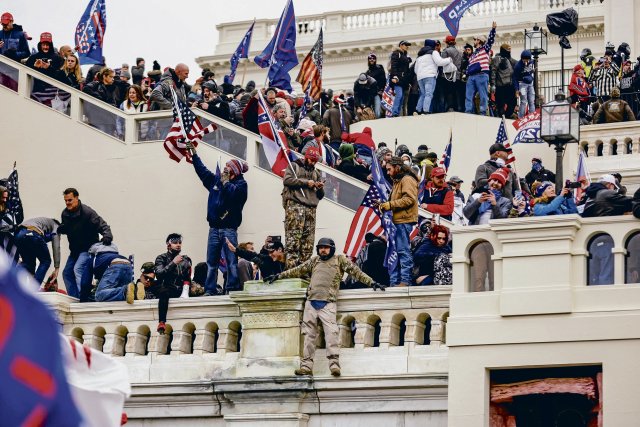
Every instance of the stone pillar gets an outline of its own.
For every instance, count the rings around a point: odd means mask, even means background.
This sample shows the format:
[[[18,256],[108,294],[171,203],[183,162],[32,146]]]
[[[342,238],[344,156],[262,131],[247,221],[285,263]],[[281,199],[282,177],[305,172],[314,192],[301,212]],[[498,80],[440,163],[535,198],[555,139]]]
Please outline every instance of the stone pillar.
[[[148,340],[148,336],[144,335],[137,332],[131,332],[127,334],[126,352],[126,356],[142,355],[143,357],[146,353],[146,347]]]
[[[103,352],[112,356],[123,356],[125,348],[125,337],[122,336],[115,333],[107,333],[105,336],[105,340],[103,348]]]
[[[164,354],[168,354],[168,345],[170,337],[169,333],[162,334],[162,335],[156,332],[152,332],[151,337],[149,343],[148,350],[150,355]]]
[[[299,279],[279,280],[271,285],[265,284],[261,281],[246,282],[242,292],[231,293],[230,297],[233,302],[237,303],[242,314],[242,336],[240,356],[236,364],[236,376],[255,377],[290,376],[298,366],[301,352],[301,339],[300,327],[307,282]],[[222,330],[220,336],[222,341]]]
[[[407,321],[406,324],[405,341],[405,345],[411,348],[416,345],[420,345],[425,344],[422,342],[423,338],[425,325],[417,320]]]
[[[215,333],[204,329],[200,329],[195,331],[196,336],[194,341],[193,350],[193,354],[200,355],[207,353],[211,353],[215,352]]]
[[[440,347],[442,341],[443,327],[443,322],[440,320],[431,319],[431,327],[429,335],[430,342],[430,346],[435,347]]]
[[[171,344],[171,354],[191,354],[191,345],[192,337],[191,333],[180,330],[173,332],[173,338]]]
[[[85,344],[89,346],[89,347],[99,351],[103,351],[103,346],[105,342],[104,338],[97,335],[90,334],[86,334],[82,336],[83,340],[83,344]]]
[[[588,157],[596,157],[597,155],[597,149],[596,142],[594,141],[589,141],[588,144],[588,149],[587,153]]]
[[[369,324],[365,322],[356,322],[355,346],[353,346],[357,349],[361,349],[367,347],[372,347],[374,343],[374,336],[375,330],[374,326]]]

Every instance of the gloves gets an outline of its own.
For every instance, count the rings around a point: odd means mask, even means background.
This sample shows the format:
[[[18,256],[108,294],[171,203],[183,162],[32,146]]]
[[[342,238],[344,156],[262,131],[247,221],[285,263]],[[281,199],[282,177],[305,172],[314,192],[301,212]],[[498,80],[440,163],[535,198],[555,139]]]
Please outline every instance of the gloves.
[[[379,289],[382,291],[385,291],[388,286],[383,284],[381,284],[377,282],[373,282],[372,287],[373,290],[375,291]]]
[[[387,211],[391,209],[390,207],[390,203],[388,202],[384,202],[379,205],[379,210],[382,212]]]
[[[111,245],[112,241],[112,238],[110,237],[104,236],[101,241],[105,246],[107,246]]]
[[[264,282],[268,282],[268,284],[271,284],[277,280],[278,280],[279,276],[278,274],[274,274],[276,275],[271,275],[265,278],[264,277]]]

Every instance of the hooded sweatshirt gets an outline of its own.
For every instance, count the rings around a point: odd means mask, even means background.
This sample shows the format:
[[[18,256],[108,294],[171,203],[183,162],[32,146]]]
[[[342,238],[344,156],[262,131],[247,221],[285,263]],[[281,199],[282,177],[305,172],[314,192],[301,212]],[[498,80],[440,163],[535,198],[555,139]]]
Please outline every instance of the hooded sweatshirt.
[[[444,67],[452,62],[452,58],[442,58],[439,51],[435,50],[436,42],[428,38],[425,42],[425,46],[419,51],[415,66],[415,71],[417,79],[420,80],[427,78],[433,78],[438,76],[438,67]]]
[[[513,78],[513,83],[516,90],[518,90],[520,83],[528,84],[532,84],[534,80],[534,74],[535,68],[533,60],[529,59],[528,65],[524,63],[522,58],[526,57],[531,58],[531,54],[529,50],[524,50],[521,55],[521,60],[517,62],[514,69]]]
[[[167,68],[161,78],[160,84],[157,85],[152,92],[150,98],[152,111],[159,110],[168,110],[172,109],[173,103],[172,99],[171,88],[176,92],[178,99],[184,103],[186,103],[186,91],[184,82],[180,81],[173,69]]]

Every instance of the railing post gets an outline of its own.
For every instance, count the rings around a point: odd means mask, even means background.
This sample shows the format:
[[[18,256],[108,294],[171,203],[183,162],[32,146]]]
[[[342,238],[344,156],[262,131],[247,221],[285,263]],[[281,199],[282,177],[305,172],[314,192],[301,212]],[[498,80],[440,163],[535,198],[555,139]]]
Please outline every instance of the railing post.
[[[200,355],[207,353],[213,353],[215,349],[215,334],[205,329],[197,329],[195,332],[195,338],[193,346],[193,354]]]
[[[105,338],[92,334],[86,334],[84,335],[83,336],[83,344],[87,345],[91,348],[99,351],[103,351],[103,346],[105,342]]]
[[[148,340],[148,336],[144,335],[137,332],[129,332],[127,336],[127,342],[125,348],[125,353],[127,357],[132,357],[135,355],[139,355],[144,356],[146,352],[146,347]]]
[[[124,141],[127,145],[136,142],[137,138],[136,139],[137,131],[137,121],[134,115],[128,115],[125,120],[125,126]]]
[[[17,89],[18,94],[26,98],[30,98],[31,76],[27,73],[19,69],[18,70],[19,74],[18,81],[18,91]]]

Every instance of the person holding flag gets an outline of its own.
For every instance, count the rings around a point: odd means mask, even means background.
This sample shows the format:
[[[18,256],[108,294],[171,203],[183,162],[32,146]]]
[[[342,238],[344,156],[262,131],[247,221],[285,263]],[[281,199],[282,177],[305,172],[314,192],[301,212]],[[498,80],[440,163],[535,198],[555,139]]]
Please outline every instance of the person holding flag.
[[[208,270],[205,285],[205,296],[216,295],[218,271],[222,253],[226,262],[227,272],[227,278],[225,292],[241,290],[239,287],[237,267],[237,258],[234,252],[228,249],[226,242],[230,241],[234,246],[238,246],[237,231],[242,222],[242,211],[248,197],[248,185],[243,176],[249,168],[246,162],[231,158],[226,164],[221,175],[219,166],[215,174],[206,167],[196,152],[196,148],[191,142],[187,142],[187,147],[191,153],[194,168],[202,183],[209,193],[207,208],[207,219],[210,228],[208,237],[207,254],[207,262]]]
[[[225,78],[225,83],[232,84],[235,77],[236,71],[241,58],[248,58],[253,29],[255,24],[255,20],[254,20],[241,42],[233,54],[230,59],[230,72]]]
[[[393,180],[393,186],[388,201],[379,204],[380,212],[392,211],[395,230],[394,242],[397,255],[397,265],[390,273],[391,286],[410,286],[412,280],[413,260],[411,254],[409,237],[414,226],[418,220],[418,179],[404,163],[402,159],[394,156],[386,166],[387,171]]]

